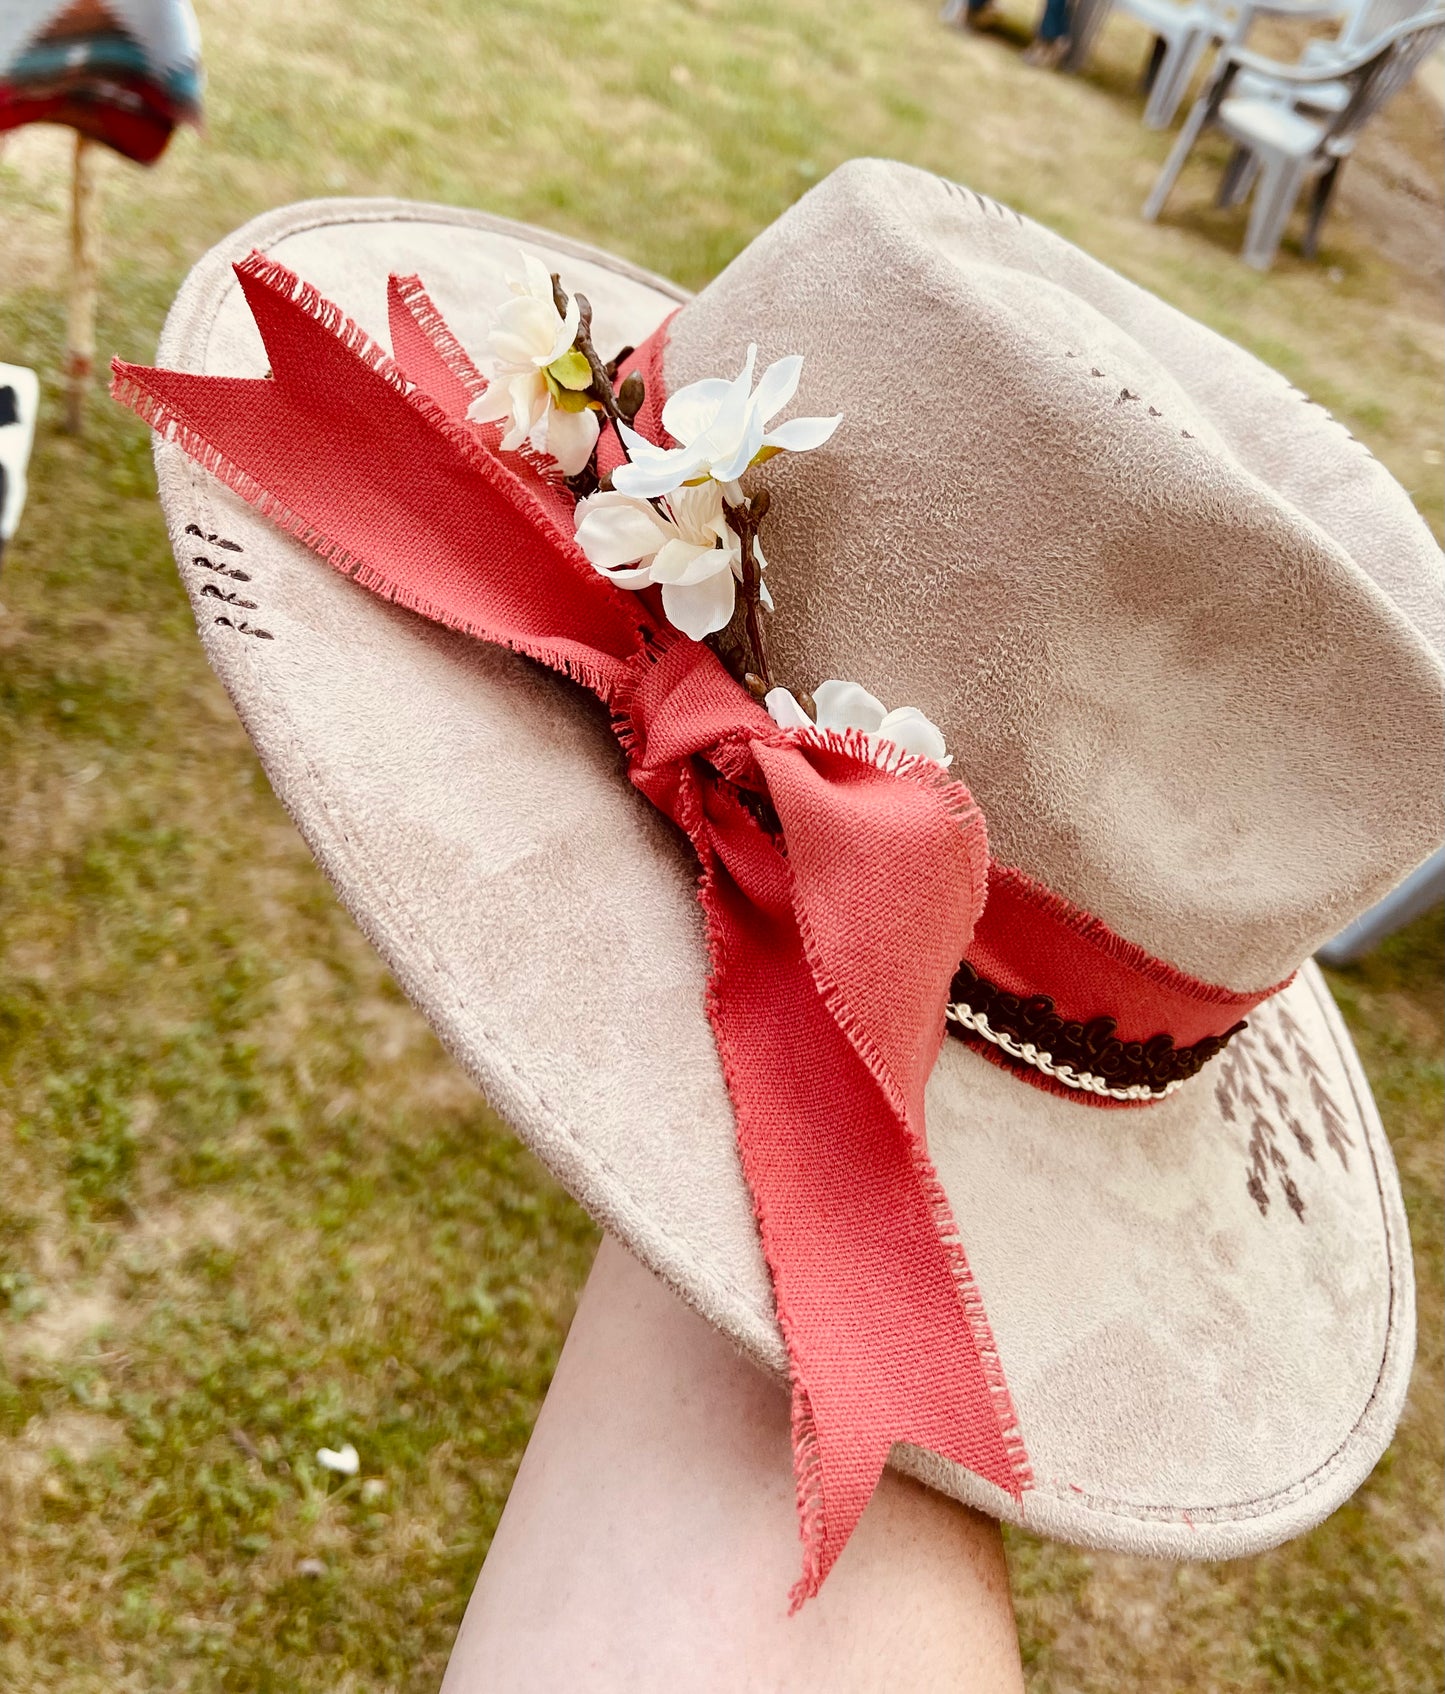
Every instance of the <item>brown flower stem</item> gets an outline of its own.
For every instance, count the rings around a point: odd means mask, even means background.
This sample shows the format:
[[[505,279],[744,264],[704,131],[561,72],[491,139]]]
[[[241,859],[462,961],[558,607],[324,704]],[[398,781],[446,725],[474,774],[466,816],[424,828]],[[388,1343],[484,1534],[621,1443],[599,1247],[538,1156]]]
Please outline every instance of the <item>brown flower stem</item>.
[[[586,360],[592,374],[592,382],[587,394],[615,425],[621,421],[627,421],[618,403],[611,376],[595,350],[591,336],[592,308],[585,295],[577,294],[576,299],[580,320],[573,344]],[[555,307],[561,316],[565,317],[570,301],[556,272],[551,277]]]
[[[742,609],[741,630],[743,655],[721,654],[751,693],[760,700],[774,687],[762,628],[761,573],[754,547],[756,534],[770,502],[766,489],[737,505],[725,505],[726,521],[739,537]],[[592,308],[585,295],[575,296],[578,309],[578,327],[573,344],[586,361],[593,377],[586,395],[615,427],[633,420],[643,400],[641,377],[634,370],[620,396],[614,387],[618,365],[630,348],[608,365],[599,358],[591,337]],[[597,450],[595,446],[588,463],[580,473],[567,479],[569,487],[581,497],[602,487],[597,471]],[[565,320],[570,301],[556,272],[551,275],[554,306]]]
[[[745,627],[754,657],[756,672],[764,683],[765,692],[771,690],[773,684],[766,654],[760,619],[761,604],[759,594],[760,574],[753,553],[751,537],[746,537],[742,545],[743,589],[745,600]]]
[[[587,297],[579,293],[576,297],[579,319],[574,345],[588,363],[592,379],[586,395],[616,428],[623,422],[631,423],[642,402],[642,379],[636,371],[630,376],[620,399],[614,387],[617,365],[634,349],[627,347],[611,364],[605,364],[597,354],[591,335],[592,309]],[[579,498],[589,495],[601,486],[596,467],[600,434],[585,468],[566,480],[569,487]],[[565,320],[570,301],[558,273],[551,273],[554,307]],[[621,400],[636,400],[628,408]],[[628,395],[628,383],[635,392]]]
[[[729,525],[740,539],[743,609],[743,630],[746,647],[744,675],[754,677],[762,686],[764,695],[773,686],[761,624],[761,572],[753,549],[759,521],[768,506],[765,493],[725,510]],[[752,683],[749,690],[756,692]]]

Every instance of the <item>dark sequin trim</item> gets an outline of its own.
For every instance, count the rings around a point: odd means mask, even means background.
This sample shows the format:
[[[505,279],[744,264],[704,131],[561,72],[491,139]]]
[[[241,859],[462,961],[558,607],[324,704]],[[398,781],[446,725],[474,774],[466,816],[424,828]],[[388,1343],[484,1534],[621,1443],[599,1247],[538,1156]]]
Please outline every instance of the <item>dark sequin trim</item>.
[[[1222,1035],[1207,1037],[1187,1047],[1176,1047],[1171,1035],[1162,1033],[1145,1042],[1121,1042],[1116,1036],[1117,1021],[1106,1015],[1083,1022],[1067,1020],[1058,1013],[1050,995],[1024,997],[1004,992],[964,962],[955,974],[950,991],[949,1026],[955,1034],[987,1039],[1012,1057],[1076,1089],[1101,1096],[1138,1099],[1163,1096],[1197,1074],[1246,1024],[1241,1020]]]

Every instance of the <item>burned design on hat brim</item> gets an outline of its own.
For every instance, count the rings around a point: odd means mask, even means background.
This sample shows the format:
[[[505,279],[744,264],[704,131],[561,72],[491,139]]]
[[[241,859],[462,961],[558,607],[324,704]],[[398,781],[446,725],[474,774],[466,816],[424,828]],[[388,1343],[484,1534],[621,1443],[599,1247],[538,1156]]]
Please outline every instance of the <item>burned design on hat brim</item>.
[[[1318,1159],[1316,1141],[1302,1121],[1312,1108],[1314,1125],[1343,1168],[1349,1169],[1349,1152],[1355,1144],[1343,1113],[1299,1025],[1282,1003],[1275,1002],[1253,1020],[1248,1039],[1238,1042],[1222,1062],[1214,1086],[1216,1104],[1224,1121],[1248,1131],[1246,1189],[1262,1217],[1269,1216],[1272,1180],[1278,1183],[1290,1211],[1303,1223],[1308,1207],[1291,1168],[1292,1151],[1314,1164]],[[1308,1108],[1292,1096],[1289,1078],[1300,1078],[1308,1097]]]

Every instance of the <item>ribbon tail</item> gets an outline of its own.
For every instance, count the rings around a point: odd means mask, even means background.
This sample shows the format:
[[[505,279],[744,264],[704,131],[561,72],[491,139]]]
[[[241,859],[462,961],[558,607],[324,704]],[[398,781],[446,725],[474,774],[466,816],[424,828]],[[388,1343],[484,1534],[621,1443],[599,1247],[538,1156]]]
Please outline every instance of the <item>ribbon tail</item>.
[[[418,276],[391,276],[388,282],[388,320],[393,356],[398,365],[450,418],[464,419],[471,403],[487,390],[487,382],[436,306]]]
[[[590,567],[574,540],[570,495],[512,469],[486,447],[477,431],[413,385],[399,365],[334,305],[284,267],[256,253],[235,269],[271,361],[271,378],[257,380],[208,376],[114,362],[114,394],[263,513],[373,592],[454,629],[527,653],[608,698],[640,644],[637,610]],[[406,345],[415,354],[427,326],[434,347],[438,331],[425,312]],[[414,291],[397,299],[397,321],[421,308]]]
[[[791,1432],[799,1529],[803,1547],[803,1572],[790,1591],[790,1616],[816,1595],[867,1506],[887,1464],[891,1443],[882,1440],[858,1441],[819,1417],[807,1388],[795,1376],[791,1393]]]
[[[723,801],[708,805],[711,843],[702,893],[714,958],[708,1006],[736,1115],[739,1150],[770,1272],[792,1380],[794,1463],[805,1570],[792,1596],[795,1607],[817,1592],[855,1528],[896,1441],[916,1444],[964,1466],[1017,1497],[1028,1473],[995,1354],[968,1307],[967,1271],[943,1194],[918,1136],[897,1110],[821,997],[792,912],[787,863],[756,832],[727,826]]]

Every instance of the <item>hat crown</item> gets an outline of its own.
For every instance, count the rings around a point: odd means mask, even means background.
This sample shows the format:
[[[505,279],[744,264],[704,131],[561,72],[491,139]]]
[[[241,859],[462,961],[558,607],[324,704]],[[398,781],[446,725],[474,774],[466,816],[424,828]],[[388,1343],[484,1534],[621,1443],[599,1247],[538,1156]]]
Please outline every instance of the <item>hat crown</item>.
[[[736,369],[750,340],[766,359],[806,355],[794,412],[845,414],[826,449],[773,461],[758,476],[775,495],[764,536],[776,604],[769,650],[776,675],[802,689],[834,676],[860,682],[889,706],[917,705],[943,729],[960,775],[986,810],[994,855],[1035,875],[1139,945],[1195,974],[1245,989],[1277,981],[1435,848],[1445,830],[1440,792],[1442,580],[1440,552],[1404,493],[1362,446],[1267,367],[1037,226],[958,186],[903,166],[861,160],[840,169],[777,221],[674,319],[664,362],[667,389]]]

